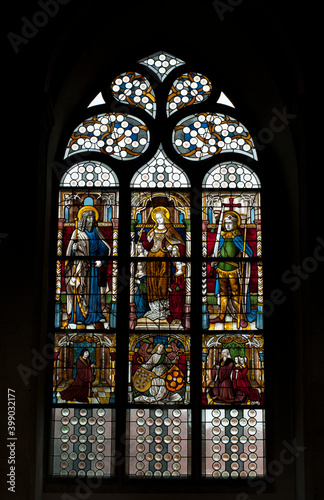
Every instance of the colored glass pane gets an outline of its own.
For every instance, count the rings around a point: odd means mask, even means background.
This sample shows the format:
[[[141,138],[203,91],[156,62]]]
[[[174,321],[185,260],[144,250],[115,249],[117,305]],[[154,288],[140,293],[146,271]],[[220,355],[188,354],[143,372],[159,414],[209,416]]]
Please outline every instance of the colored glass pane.
[[[162,81],[166,78],[173,69],[186,63],[182,60],[171,55],[166,52],[160,51],[146,58],[140,60],[139,63],[142,64],[148,68]]]
[[[211,257],[208,261],[203,262],[202,274],[203,288],[203,328],[213,330],[261,329],[263,325],[262,311],[263,307],[263,275],[262,262],[258,259],[262,256],[261,234],[260,192],[255,191],[231,192],[226,191],[211,191],[203,193],[202,203],[203,215],[202,248],[203,257]]]
[[[116,350],[116,338],[115,334],[106,334],[94,333],[91,335],[81,332],[77,334],[56,333],[55,337],[54,354],[53,391],[53,403],[64,404],[65,402],[77,404],[83,403],[107,405],[115,402],[115,372]]]
[[[244,409],[210,409],[202,410],[203,445],[202,460],[202,472],[204,477],[227,479],[230,478],[238,479],[254,478],[265,474],[265,417],[264,410],[258,409]]]
[[[212,88],[211,82],[204,75],[193,72],[182,74],[174,81],[168,96],[167,103],[167,116],[169,116],[176,111],[186,106],[200,103],[206,100],[210,95]]]
[[[116,113],[110,113],[93,116],[81,123],[73,132],[66,149],[64,159],[74,154],[86,151],[99,151],[102,153],[110,155],[114,158],[125,160],[133,159],[144,153],[149,144],[149,133],[148,128],[143,121],[128,114]]]
[[[261,210],[260,193],[257,191],[212,191],[204,192],[202,198],[203,222],[203,257],[216,257],[225,258],[222,254],[221,249],[224,244],[224,238],[232,238],[238,251],[233,248],[231,254],[231,258],[242,258],[261,257],[262,253],[261,240]],[[243,245],[241,249],[239,240],[243,240]],[[229,229],[231,224],[234,229]]]
[[[191,292],[190,281],[191,267],[190,263],[176,260],[172,261],[139,260],[131,263],[130,294],[130,328],[139,330],[152,329],[160,329],[181,330],[190,328],[190,300]]]
[[[183,119],[175,126],[173,133],[173,144],[176,151],[182,156],[195,161],[208,158],[221,153],[230,152],[234,152],[247,155],[252,158],[256,159],[256,152],[252,138],[249,132],[244,125],[233,118],[232,117],[216,113],[199,113]]]
[[[156,111],[156,101],[154,92],[150,83],[147,79],[140,74],[135,72],[126,72],[116,77],[110,87],[114,98],[119,101],[127,103],[131,105],[137,106],[146,111],[155,118]]]
[[[117,255],[118,249],[118,191],[98,191],[75,189],[60,190],[59,197],[57,251],[56,284],[55,328],[104,328],[115,327],[115,323],[117,292],[117,262],[111,258]]]
[[[262,335],[233,334],[225,333],[221,334],[209,335],[203,335],[202,370],[203,374],[202,395],[202,403],[206,405],[240,405],[244,404],[253,405],[260,405],[264,404],[264,339]]]
[[[208,262],[203,264],[202,270],[203,288],[203,328],[210,330],[256,330],[262,328],[262,289],[263,285],[262,274],[262,264],[258,262],[246,262],[239,260],[231,260],[231,269],[222,269],[223,260],[218,265]]]
[[[111,477],[114,472],[113,468],[114,452],[114,441],[112,437],[114,433],[115,413],[113,409],[93,408],[69,408],[57,408],[52,410],[51,430],[50,471],[51,476],[65,478],[93,478],[97,479]]]
[[[190,336],[176,333],[172,335],[162,334],[134,334],[130,336],[129,345],[129,403],[162,404],[188,404],[190,399]]]
[[[131,257],[179,258],[184,257],[190,257],[191,253],[190,238],[191,234],[190,213],[190,195],[188,191],[166,190],[161,191],[133,191],[131,194]]]
[[[185,477],[190,476],[191,451],[190,446],[191,424],[191,411],[180,409],[158,409],[132,409],[127,411],[127,439],[126,474],[130,477],[156,478]]]

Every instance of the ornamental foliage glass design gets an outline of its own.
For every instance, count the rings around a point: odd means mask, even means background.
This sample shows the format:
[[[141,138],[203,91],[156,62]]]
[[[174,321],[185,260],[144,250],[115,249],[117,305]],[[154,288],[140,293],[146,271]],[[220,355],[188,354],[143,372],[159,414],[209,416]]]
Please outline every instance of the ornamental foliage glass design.
[[[113,75],[84,111],[85,119],[74,128],[65,147],[66,170],[59,185],[55,292],[54,345],[49,475],[61,478],[109,478],[115,475],[116,413],[127,416],[119,427],[125,429],[123,475],[130,478],[189,478],[192,473],[192,442],[201,443],[201,478],[252,478],[265,475],[265,397],[263,311],[263,272],[261,226],[261,184],[259,176],[253,169],[258,159],[251,133],[242,122],[223,112],[226,105],[235,113],[234,104],[218,89],[216,78],[194,71],[185,61],[161,50],[137,62],[132,70]],[[119,292],[125,288],[118,272],[129,268],[127,283],[129,297],[128,330],[118,328],[118,320],[126,313],[118,307]],[[128,261],[124,262],[118,246],[120,228],[124,233],[129,231]],[[118,363],[127,373],[127,396],[116,382]],[[202,181],[202,186],[192,186],[191,173],[199,168]],[[191,290],[197,274],[201,275],[201,288]],[[123,105],[124,113],[112,112],[117,101]],[[158,137],[159,117],[163,117],[164,131]],[[198,390],[200,400],[194,400],[191,382]],[[217,158],[224,153],[230,153],[228,162]],[[91,107],[97,107],[101,112],[88,116]],[[120,202],[123,198],[123,218],[120,222]],[[198,313],[202,323],[194,324],[193,319]],[[201,257],[201,262],[191,260],[193,253]],[[196,425],[199,418],[202,432],[199,436]],[[197,233],[197,213],[202,229]],[[196,187],[203,187],[198,197]]]
[[[139,73],[129,72],[118,76],[111,85],[111,90],[114,98],[119,101],[132,105],[137,106],[146,111],[154,117],[156,113],[156,101],[154,92],[149,81]]]
[[[108,113],[94,116],[89,118],[80,124],[73,132],[67,146],[64,158],[83,151],[90,151],[94,152],[99,151],[118,159],[129,160],[136,158],[147,149],[149,142],[149,130],[142,120],[131,115],[119,113]]]
[[[209,97],[212,88],[211,83],[204,75],[192,72],[190,73],[186,73],[177,78],[172,85],[167,101],[167,115],[169,116],[178,110],[186,106],[203,102]]]
[[[180,155],[194,161],[209,158],[220,153],[233,152],[246,155],[251,158],[256,159],[256,152],[252,137],[244,125],[233,118],[219,113],[199,113],[183,119],[178,123],[174,129],[173,136],[173,143],[176,150]]]

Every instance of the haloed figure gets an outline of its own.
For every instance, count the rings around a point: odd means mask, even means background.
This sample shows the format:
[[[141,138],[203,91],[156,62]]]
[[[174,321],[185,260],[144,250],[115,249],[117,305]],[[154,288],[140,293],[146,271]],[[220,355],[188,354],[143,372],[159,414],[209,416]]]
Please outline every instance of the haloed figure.
[[[155,223],[153,228],[147,233],[143,231],[140,242],[148,253],[148,260],[146,264],[147,282],[147,299],[149,303],[150,310],[144,316],[152,320],[161,319],[167,319],[170,313],[169,307],[169,289],[171,282],[171,262],[162,259],[166,257],[183,256],[185,251],[185,244],[181,236],[171,223],[169,210],[165,207],[154,207],[150,217]],[[157,258],[161,260],[155,260]]]
[[[76,367],[76,374],[75,378],[73,382],[68,388],[64,390],[60,393],[60,397],[64,400],[69,401],[88,402],[88,398],[90,398],[93,396],[92,389],[92,383],[94,379],[95,375],[94,374],[95,364],[92,363],[90,359],[90,353],[88,349],[83,349],[80,354],[77,360]]]
[[[239,229],[240,215],[233,211],[227,211],[224,215],[224,221],[219,241],[219,251],[217,256],[221,257],[216,268],[216,277],[215,296],[220,295],[220,315],[213,321],[223,323],[227,312],[234,318],[239,318],[238,322],[242,328],[247,327],[249,321],[253,321],[255,317],[251,310],[249,287],[249,281],[251,270],[251,266],[250,262],[244,262],[244,267],[241,261],[235,260],[239,257],[252,257],[253,252],[250,246],[244,239]]]
[[[103,234],[97,226],[98,211],[92,206],[84,206],[78,213],[79,222],[76,226],[67,249],[67,256],[75,258],[68,261],[65,270],[65,278],[67,297],[67,311],[69,318],[69,328],[76,328],[76,324],[82,324],[89,328],[96,328],[95,324],[99,322],[103,323],[106,329],[108,324],[102,312],[103,307],[102,298],[107,291],[107,283],[102,284],[101,279],[103,275],[98,270],[106,265],[105,258],[110,255],[111,249]]]

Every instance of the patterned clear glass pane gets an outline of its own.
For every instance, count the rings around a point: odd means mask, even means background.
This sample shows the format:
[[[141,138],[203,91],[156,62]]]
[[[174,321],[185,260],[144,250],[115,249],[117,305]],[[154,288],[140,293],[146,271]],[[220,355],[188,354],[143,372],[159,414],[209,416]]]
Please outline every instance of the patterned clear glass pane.
[[[209,158],[222,153],[233,152],[246,155],[253,159],[257,159],[256,150],[251,135],[244,125],[235,119],[229,116],[216,113],[199,113],[183,119],[175,126],[173,133],[173,144],[176,151],[182,156],[190,160],[196,161]]]
[[[257,189],[261,187],[261,185],[257,175],[248,167],[241,163],[233,162],[223,162],[210,170],[204,178],[202,186],[203,188],[226,189],[233,189],[237,188],[242,189]]]
[[[147,150],[149,143],[149,132],[148,128],[144,122],[138,118],[127,114],[117,113],[107,113],[90,117],[79,125],[73,132],[66,149],[64,159],[74,154],[88,151],[100,152],[121,160],[130,160],[136,158]]]
[[[154,157],[145,165],[136,172],[131,181],[130,186],[136,188],[148,188],[152,189],[157,188],[185,188],[190,187],[190,182],[186,173],[179,167],[174,164],[166,155],[161,145]]]
[[[191,431],[191,411],[180,409],[131,409],[127,411],[126,460],[126,474],[130,477],[157,478],[168,478],[172,477],[183,478],[190,476],[191,470],[191,449],[190,445]]]
[[[63,176],[60,185],[62,187],[85,187],[89,188],[96,187],[118,187],[119,183],[116,175],[111,168],[104,164],[96,161],[84,161],[78,163],[69,169]]]
[[[53,381],[53,403],[63,404],[67,402],[71,403],[110,404],[115,402],[115,373],[116,351],[116,335],[111,333],[107,334],[94,333],[90,336],[88,332],[81,332],[77,334],[56,333],[55,337],[54,352]]]
[[[113,409],[93,408],[86,409],[82,408],[78,409],[74,408],[57,408],[52,410],[50,449],[50,475],[55,477],[68,478],[106,478],[111,477],[114,473],[113,460],[114,462],[114,441],[111,437],[114,435],[115,413]]]
[[[131,335],[129,341],[129,403],[170,404],[188,404],[190,400],[190,336],[181,334],[175,333],[172,336],[164,334],[145,334]]]
[[[150,83],[145,77],[138,73],[134,72],[126,72],[116,77],[112,83],[110,89],[111,87],[112,94],[115,99],[121,102],[136,106],[143,109],[155,118],[156,112],[156,101],[154,92]]]
[[[202,355],[203,388],[202,399],[202,403],[206,405],[222,405],[226,404],[237,405],[247,404],[252,405],[264,405],[264,339],[262,335],[257,335],[237,334],[233,335],[226,333],[225,334],[203,335]]]
[[[204,477],[225,479],[232,478],[254,478],[260,476],[264,476],[266,472],[265,463],[265,414],[263,409],[207,409],[202,411],[202,472]]]
[[[162,81],[168,76],[173,69],[186,63],[182,60],[173,56],[168,53],[163,51],[160,51],[152,55],[142,59],[138,62],[148,68]]]
[[[174,81],[168,96],[167,103],[167,116],[169,116],[176,111],[186,106],[200,103],[206,100],[210,95],[212,88],[211,83],[208,78],[199,73],[191,72],[182,75]]]

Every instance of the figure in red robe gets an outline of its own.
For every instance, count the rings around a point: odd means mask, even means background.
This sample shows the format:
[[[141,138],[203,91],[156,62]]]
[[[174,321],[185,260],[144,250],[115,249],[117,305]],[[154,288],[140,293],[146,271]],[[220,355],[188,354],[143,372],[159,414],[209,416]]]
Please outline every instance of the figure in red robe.
[[[95,365],[91,363],[89,356],[90,354],[88,349],[83,349],[80,354],[77,361],[76,368],[76,376],[72,384],[68,388],[64,390],[60,393],[60,397],[64,400],[69,401],[88,402],[88,398],[93,397],[92,388],[92,383],[94,379],[94,371]]]
[[[174,319],[181,319],[183,318],[185,298],[185,264],[182,262],[175,262],[176,270],[173,276],[173,280],[169,288],[169,298],[170,314],[167,319],[170,324]]]
[[[234,390],[240,390],[248,396],[251,401],[260,401],[260,395],[257,389],[253,389],[247,376],[248,367],[247,364],[247,357],[236,357],[235,360],[234,374],[232,380]]]
[[[228,349],[223,349],[221,353],[222,358],[219,363],[212,368],[212,372],[211,374],[214,381],[214,387],[210,388],[209,393],[210,397],[216,402],[225,403],[244,403],[247,399],[247,395],[239,389],[234,389],[231,378],[234,366],[234,363],[231,357]]]

